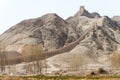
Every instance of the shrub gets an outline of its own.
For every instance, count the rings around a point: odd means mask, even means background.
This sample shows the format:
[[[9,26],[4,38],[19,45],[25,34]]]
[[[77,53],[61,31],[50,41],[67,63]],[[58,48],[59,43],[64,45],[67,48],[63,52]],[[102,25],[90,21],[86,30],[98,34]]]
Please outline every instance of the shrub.
[[[91,75],[95,75],[97,74],[93,71],[89,74]]]
[[[100,74],[106,74],[108,72],[102,68],[98,68],[97,73]]]

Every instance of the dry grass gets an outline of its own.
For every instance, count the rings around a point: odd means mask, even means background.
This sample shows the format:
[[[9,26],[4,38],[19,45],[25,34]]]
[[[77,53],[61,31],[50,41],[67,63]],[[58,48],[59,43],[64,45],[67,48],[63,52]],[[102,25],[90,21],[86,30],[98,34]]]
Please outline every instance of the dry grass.
[[[104,75],[100,76],[27,76],[17,77],[13,76],[15,77],[11,76],[2,76],[1,75],[0,80],[120,80],[120,76],[115,76],[111,75],[113,76],[107,75],[102,76]]]

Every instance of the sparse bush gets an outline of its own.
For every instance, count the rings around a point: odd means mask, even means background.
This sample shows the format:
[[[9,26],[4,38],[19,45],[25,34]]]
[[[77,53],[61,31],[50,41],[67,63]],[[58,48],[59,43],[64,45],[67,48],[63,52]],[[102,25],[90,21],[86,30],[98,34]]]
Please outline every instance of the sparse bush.
[[[108,72],[102,68],[98,68],[97,72],[99,73],[97,74],[106,74]]]
[[[95,75],[97,74],[93,71],[89,73],[91,74],[89,75]]]

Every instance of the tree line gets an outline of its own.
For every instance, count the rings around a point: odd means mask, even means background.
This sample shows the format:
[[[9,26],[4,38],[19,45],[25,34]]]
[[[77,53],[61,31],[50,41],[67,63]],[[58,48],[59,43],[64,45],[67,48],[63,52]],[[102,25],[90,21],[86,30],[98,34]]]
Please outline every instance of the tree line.
[[[17,66],[15,65],[21,62],[24,62],[25,64],[24,69],[25,67],[26,74],[30,73],[35,74],[41,74],[44,67],[44,69],[47,69],[47,65],[46,62],[47,64],[46,58],[47,60],[47,55],[46,57],[45,55],[43,60],[40,59],[41,57],[40,53],[44,52],[43,51],[43,49],[41,45],[34,45],[30,44],[32,45],[25,45],[23,48],[22,53],[20,53],[20,56],[15,55],[14,57],[13,54],[9,55],[11,54],[4,49],[6,48],[5,45],[0,45],[0,69],[1,73],[6,71],[5,70],[5,69],[7,65],[7,69],[8,67],[10,72],[13,67],[14,66],[12,65]]]

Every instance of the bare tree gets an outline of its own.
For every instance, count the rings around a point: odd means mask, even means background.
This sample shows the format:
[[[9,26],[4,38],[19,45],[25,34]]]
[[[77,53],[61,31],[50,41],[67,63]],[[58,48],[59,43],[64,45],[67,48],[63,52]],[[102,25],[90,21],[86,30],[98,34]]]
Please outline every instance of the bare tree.
[[[25,63],[25,66],[26,74],[28,74],[29,68],[28,69],[29,61],[29,60],[27,56],[31,55],[30,54],[30,46],[26,45],[23,47],[22,54],[22,58]]]
[[[1,72],[5,71],[5,66],[7,63],[7,53],[5,51],[5,46],[6,45],[2,44],[0,46],[0,66]]]
[[[42,67],[43,63],[41,59],[39,58],[41,58],[40,54],[42,51],[43,50],[41,45],[25,45],[23,49],[22,56],[23,54],[23,59],[26,64],[26,73],[27,73],[32,70],[29,69],[34,69],[33,72],[35,73],[38,72],[36,73],[41,73],[42,71]],[[33,63],[33,68],[30,68],[31,63],[30,65],[29,62],[33,62],[32,65]]]
[[[5,67],[7,63],[7,57],[5,52],[1,52],[3,53],[0,53],[0,62],[1,68],[1,72],[5,71]]]
[[[120,53],[116,52],[115,52],[113,53],[112,54],[110,57],[111,65],[114,69],[115,68],[119,69],[120,67]]]
[[[44,68],[44,72],[47,73],[48,66],[47,61],[48,63],[47,59],[47,55],[46,55],[44,60],[43,61],[44,66],[43,64]]]
[[[40,53],[41,54],[43,50],[43,49],[41,45],[33,45],[32,47],[33,55],[35,60],[35,64],[37,73],[42,73],[43,63],[44,62],[40,59],[41,57]]]
[[[70,70],[74,71],[78,71],[81,67],[82,69],[82,66],[86,64],[86,62],[84,56],[75,54],[69,59],[69,66]]]

